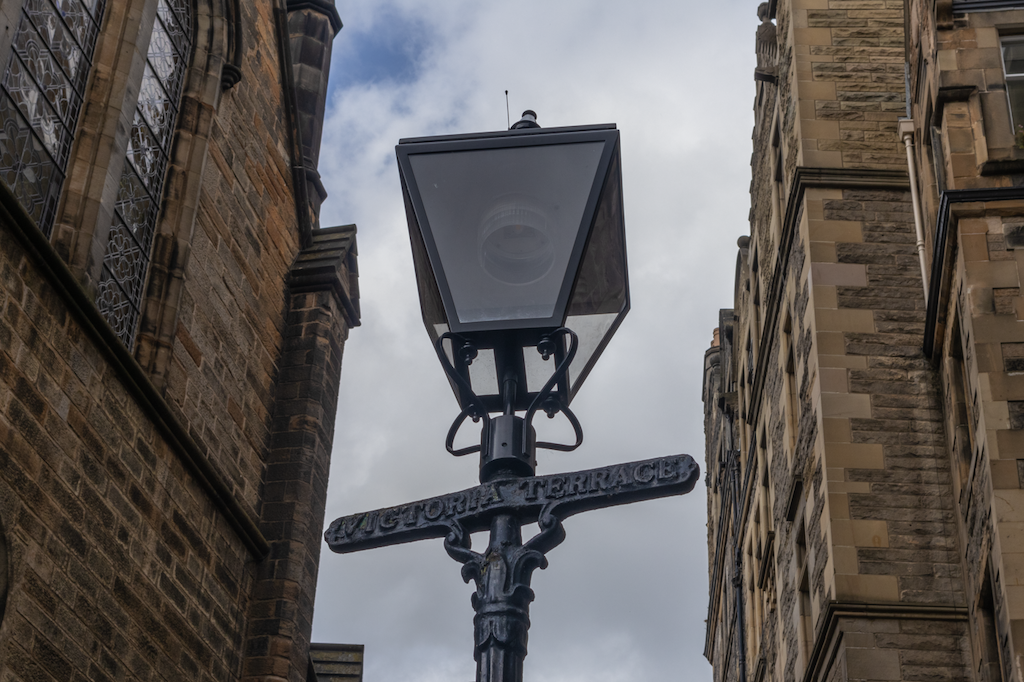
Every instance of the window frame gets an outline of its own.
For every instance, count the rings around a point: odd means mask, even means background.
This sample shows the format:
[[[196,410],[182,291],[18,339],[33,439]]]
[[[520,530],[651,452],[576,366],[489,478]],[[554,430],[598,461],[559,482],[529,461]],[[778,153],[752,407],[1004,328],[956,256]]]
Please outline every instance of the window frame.
[[[7,67],[0,79],[0,106],[9,105],[13,110],[6,119],[4,140],[11,140],[12,148],[0,143],[0,164],[7,155],[18,160],[0,170],[2,174],[14,173],[15,185],[0,179],[14,194],[45,236],[50,237],[68,175],[81,115],[89,90],[94,58],[108,4],[106,0],[24,0],[9,10],[8,19],[18,18],[9,42],[3,44]],[[34,109],[41,114],[37,120],[26,109],[34,98],[40,103]],[[47,143],[46,122],[53,127],[53,141]],[[68,96],[62,103],[52,100],[58,97],[62,89]],[[42,76],[57,77],[64,85],[57,85]],[[22,148],[18,149],[19,133],[23,133]],[[31,47],[42,48],[34,58]],[[58,42],[50,41],[49,35],[57,36]],[[53,19],[49,32],[47,19]],[[13,83],[20,73],[20,83]],[[24,40],[24,50],[18,48]]]
[[[1019,121],[1014,111],[1013,102],[1010,93],[1010,82],[1020,83],[1022,88],[1024,88],[1024,71],[1012,74],[1008,72],[1005,53],[1005,46],[1008,44],[1018,43],[1024,47],[1024,35],[1018,34],[1000,35],[1000,56],[1004,78],[1008,109],[1011,126],[1011,133],[1015,135],[1019,130],[1024,130],[1024,108],[1018,112],[1019,116]]]
[[[157,9],[150,27],[150,40],[143,66],[138,98],[132,112],[132,130],[129,135],[116,199],[113,206],[95,300],[98,309],[127,348],[134,351],[146,296],[154,242],[164,203],[167,179],[185,84],[195,49],[195,14],[189,0],[156,0]],[[179,57],[168,74],[166,67],[168,55]],[[163,37],[162,42],[153,42],[158,35]],[[154,120],[154,116],[164,116],[164,121]],[[155,94],[158,99],[145,99]]]
[[[952,4],[952,13],[964,13],[974,11],[995,11],[1014,8],[1024,8],[1024,0],[955,0]]]

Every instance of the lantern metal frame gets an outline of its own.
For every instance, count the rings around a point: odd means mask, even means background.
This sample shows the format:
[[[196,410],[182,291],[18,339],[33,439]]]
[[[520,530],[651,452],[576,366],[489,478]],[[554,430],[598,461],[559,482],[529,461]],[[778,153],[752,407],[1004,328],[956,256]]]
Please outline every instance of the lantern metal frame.
[[[489,133],[401,139],[396,149],[404,196],[418,223],[420,239],[429,259],[429,265],[445,312],[449,331],[461,333],[482,332],[507,332],[512,330],[555,329],[564,323],[568,304],[579,270],[580,262],[590,235],[599,201],[615,156],[619,153],[619,134],[614,123],[606,125],[551,128],[527,128]],[[456,308],[445,271],[440,265],[441,259],[425,206],[414,180],[415,176],[410,161],[410,155],[445,153],[586,143],[599,141],[604,143],[591,192],[587,199],[581,221],[585,228],[578,232],[566,269],[566,275],[563,279],[552,315],[545,317],[464,322],[451,314]]]
[[[462,411],[452,427],[447,450],[460,456],[476,449],[454,450],[451,444],[455,432],[467,416],[477,420],[491,413],[507,412],[508,393],[502,384],[509,370],[517,377],[517,389],[512,396],[512,411],[530,411],[539,396],[549,417],[564,410],[577,435],[576,446],[543,443],[539,446],[563,450],[573,449],[583,440],[579,424],[567,407],[630,308],[622,210],[619,132],[614,124],[552,128],[529,127],[495,132],[401,139],[396,150],[424,321]],[[569,145],[602,142],[601,150],[550,316],[462,322],[413,166],[412,156],[423,155]],[[524,353],[535,346],[545,361],[552,356],[557,368],[569,354],[576,357],[577,341],[572,349],[569,342],[576,337],[554,332],[565,327],[603,203],[607,192],[615,193],[610,200],[615,202],[612,230],[616,230],[622,269],[622,303],[579,369],[571,367],[572,359],[552,375],[552,385],[536,391],[528,391]],[[478,396],[471,384],[469,366],[481,351],[493,351],[497,391]]]

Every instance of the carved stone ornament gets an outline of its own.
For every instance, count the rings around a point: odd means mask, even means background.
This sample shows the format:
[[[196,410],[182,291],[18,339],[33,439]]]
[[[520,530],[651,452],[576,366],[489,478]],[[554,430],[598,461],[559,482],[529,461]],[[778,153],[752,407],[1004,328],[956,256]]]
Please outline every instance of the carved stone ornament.
[[[763,2],[758,7],[757,14],[762,23],[757,27],[755,46],[757,65],[755,69],[755,80],[776,82],[777,76],[778,49],[777,40],[777,29],[771,20],[768,2]]]

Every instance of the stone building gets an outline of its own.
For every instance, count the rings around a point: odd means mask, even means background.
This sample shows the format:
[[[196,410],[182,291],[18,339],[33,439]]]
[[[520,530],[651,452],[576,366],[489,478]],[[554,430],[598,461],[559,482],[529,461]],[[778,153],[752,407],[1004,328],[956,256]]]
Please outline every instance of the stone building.
[[[7,65],[0,80],[0,678],[6,682],[100,680],[315,680],[309,641],[342,350],[350,328],[360,324],[354,226],[322,228],[317,215],[325,194],[316,171],[332,41],[342,25],[332,0],[4,0],[0,5],[0,58]]]
[[[733,307],[721,312],[715,340],[705,356],[704,397],[706,418],[710,595],[705,653],[720,680],[1023,680],[1024,672],[1024,312],[1019,263],[1024,264],[1024,2],[1005,0],[772,0],[759,10],[749,236],[739,239]]]

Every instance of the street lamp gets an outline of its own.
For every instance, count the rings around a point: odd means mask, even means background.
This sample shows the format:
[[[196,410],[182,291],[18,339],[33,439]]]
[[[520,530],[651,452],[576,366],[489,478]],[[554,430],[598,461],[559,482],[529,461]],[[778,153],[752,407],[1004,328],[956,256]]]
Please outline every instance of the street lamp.
[[[536,448],[572,451],[582,443],[582,427],[568,406],[629,308],[618,130],[612,125],[544,129],[537,125],[535,112],[529,111],[510,130],[492,133],[403,139],[396,148],[424,323],[461,409],[447,435],[446,449],[457,457],[480,451],[480,486],[409,504],[342,517],[332,522],[324,537],[333,551],[343,553],[440,536],[449,555],[463,564],[462,577],[476,584],[473,602],[477,682],[521,682],[527,647],[532,572],[547,565],[546,553],[564,541],[563,520],[579,512],[690,492],[699,477],[699,468],[689,455],[677,455],[564,474],[535,476]],[[566,415],[576,434],[573,444],[537,442],[532,422],[537,412]],[[466,418],[482,423],[480,445],[455,449],[454,438]],[[470,533],[490,529],[490,541],[484,554],[471,550]],[[540,532],[523,544],[521,526],[537,522]]]
[[[529,111],[510,131],[400,140],[397,152],[424,323],[462,409],[448,436],[447,449],[458,456],[481,450],[483,470],[511,468],[524,475],[533,475],[534,432],[530,421],[539,408],[552,417],[563,411],[577,433],[574,445],[539,443],[542,448],[573,450],[583,441],[580,426],[568,405],[630,307],[625,250],[619,134],[614,125],[545,129],[537,126],[533,112]],[[455,450],[452,442],[464,418],[484,421],[480,446]]]

